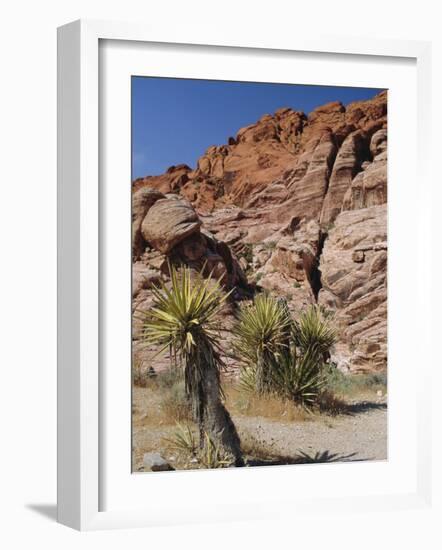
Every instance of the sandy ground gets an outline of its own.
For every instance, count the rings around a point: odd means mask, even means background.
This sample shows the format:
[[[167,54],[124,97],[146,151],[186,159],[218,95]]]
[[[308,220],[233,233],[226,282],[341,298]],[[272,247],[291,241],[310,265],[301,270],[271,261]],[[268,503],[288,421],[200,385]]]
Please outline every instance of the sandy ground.
[[[381,460],[387,459],[387,408],[385,404],[369,404],[357,403],[355,407],[355,412],[349,415],[334,417],[320,417],[310,421],[285,423],[273,421],[263,418],[251,418],[243,417],[234,419],[239,431],[251,433],[261,441],[272,446],[276,454],[297,458],[299,462],[323,462]]]
[[[336,416],[314,415],[310,420],[296,421],[284,421],[252,416],[233,415],[233,419],[242,440],[247,441],[252,440],[259,447],[270,449],[272,454],[280,459],[269,462],[255,461],[250,457],[250,464],[260,464],[358,461],[387,459],[387,406],[385,398],[368,401],[354,401],[348,414]],[[170,437],[174,430],[174,425],[159,425],[152,412],[155,403],[147,397],[146,390],[138,389],[134,392],[133,435],[133,471],[143,471],[142,463],[144,452],[159,451],[173,466],[175,457],[165,450],[164,437]]]

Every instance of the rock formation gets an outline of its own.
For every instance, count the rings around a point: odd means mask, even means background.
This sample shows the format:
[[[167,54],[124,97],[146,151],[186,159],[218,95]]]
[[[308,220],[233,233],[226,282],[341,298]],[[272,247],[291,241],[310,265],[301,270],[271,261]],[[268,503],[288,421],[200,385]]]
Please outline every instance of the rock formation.
[[[167,260],[186,263],[197,270],[206,265],[206,271],[221,279],[226,288],[236,288],[234,299],[248,298],[251,285],[285,296],[294,314],[310,303],[316,302],[335,312],[341,338],[331,358],[344,370],[365,371],[385,368],[387,356],[387,295],[386,284],[387,262],[386,206],[387,198],[387,91],[369,100],[344,106],[336,101],[320,107],[308,115],[289,108],[283,108],[242,129],[224,145],[209,147],[194,170],[185,165],[172,166],[164,175],[139,178],[133,182],[133,281],[134,309],[141,310],[150,307],[149,287],[161,276],[167,275]],[[137,347],[137,328],[134,324],[135,347]]]

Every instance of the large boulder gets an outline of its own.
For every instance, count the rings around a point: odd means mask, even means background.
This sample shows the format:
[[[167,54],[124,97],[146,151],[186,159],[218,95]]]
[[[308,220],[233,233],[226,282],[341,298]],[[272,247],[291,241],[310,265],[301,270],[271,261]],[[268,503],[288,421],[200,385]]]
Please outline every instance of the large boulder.
[[[134,259],[138,259],[144,250],[146,244],[141,233],[141,225],[150,207],[154,205],[157,200],[164,198],[164,194],[159,191],[148,187],[144,187],[133,193],[132,198],[132,247]]]
[[[145,240],[154,248],[164,254],[168,253],[179,243],[191,234],[200,232],[201,222],[196,212],[189,202],[185,200],[178,200],[174,198],[166,198],[159,200],[150,208],[141,225],[141,233]]]

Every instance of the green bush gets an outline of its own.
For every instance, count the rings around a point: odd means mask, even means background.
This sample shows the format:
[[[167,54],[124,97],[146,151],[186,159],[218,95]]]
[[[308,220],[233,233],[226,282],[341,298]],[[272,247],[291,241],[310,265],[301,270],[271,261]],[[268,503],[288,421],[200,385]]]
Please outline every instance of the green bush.
[[[241,307],[234,332],[235,336],[234,349],[242,364],[245,373],[252,373],[255,389],[259,393],[264,393],[272,390],[272,372],[276,368],[279,357],[287,349],[290,344],[291,319],[285,303],[266,294],[261,294],[255,297],[253,304]]]
[[[330,349],[336,341],[336,332],[334,328],[331,324],[333,318],[332,314],[325,311],[321,306],[312,305],[301,313],[298,320],[294,324],[293,336],[295,345],[305,351],[314,345],[323,355],[325,359],[328,356]]]
[[[327,366],[324,373],[325,384],[328,391],[334,394],[344,396],[348,396],[366,391],[375,392],[379,390],[385,392],[387,388],[387,372],[360,374],[345,374],[332,364]]]
[[[235,332],[236,336],[235,349],[242,363],[239,386],[244,392],[273,393],[284,399],[289,400],[307,409],[318,403],[320,395],[325,385],[324,365],[330,349],[336,339],[336,334],[331,324],[331,318],[319,306],[312,306],[302,313],[297,322],[293,321],[285,300],[275,299],[267,295],[256,296],[254,303],[241,309]]]
[[[297,350],[296,347],[291,347],[289,351],[283,354],[278,364],[278,368],[274,372],[274,378],[273,383],[275,392],[283,398],[292,401],[301,406],[308,409],[315,405],[325,384],[323,372],[322,352],[318,346],[312,346],[306,350]]]

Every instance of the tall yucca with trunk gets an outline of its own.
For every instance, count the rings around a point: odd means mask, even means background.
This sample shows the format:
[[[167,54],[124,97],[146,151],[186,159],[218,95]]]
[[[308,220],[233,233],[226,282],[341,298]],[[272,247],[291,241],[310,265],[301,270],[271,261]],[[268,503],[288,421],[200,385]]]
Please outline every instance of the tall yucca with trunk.
[[[255,385],[255,390],[259,393],[265,393],[272,390],[273,378],[273,372],[277,368],[280,357],[288,348],[290,344],[290,334],[292,323],[288,309],[285,303],[266,294],[262,294],[257,296],[252,304],[241,308],[235,330],[235,351],[244,364],[245,372],[249,371],[254,373],[253,377]]]
[[[210,278],[204,280],[201,274],[192,280],[190,269],[182,267],[179,274],[174,266],[169,266],[172,287],[168,288],[164,282],[152,289],[154,303],[144,323],[144,335],[146,343],[159,345],[162,351],[168,349],[184,370],[185,388],[191,403],[194,417],[200,428],[200,445],[204,446],[206,433],[225,454],[231,455],[237,465],[242,465],[242,460],[239,437],[230,416],[223,403],[220,379],[220,369],[222,365],[219,352],[218,328],[215,318],[229,294],[223,294],[219,281],[215,281]]]

